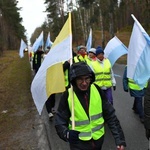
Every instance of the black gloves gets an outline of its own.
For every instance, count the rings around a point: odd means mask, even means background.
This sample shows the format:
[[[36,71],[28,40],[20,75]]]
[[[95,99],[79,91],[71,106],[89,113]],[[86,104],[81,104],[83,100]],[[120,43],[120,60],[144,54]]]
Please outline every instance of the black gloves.
[[[76,143],[79,139],[79,133],[81,132],[73,130],[69,130],[65,133],[68,134],[66,136],[69,143]]]
[[[150,129],[146,129],[146,136],[149,141],[150,135]]]
[[[116,86],[113,86],[113,90],[115,91],[116,90]]]

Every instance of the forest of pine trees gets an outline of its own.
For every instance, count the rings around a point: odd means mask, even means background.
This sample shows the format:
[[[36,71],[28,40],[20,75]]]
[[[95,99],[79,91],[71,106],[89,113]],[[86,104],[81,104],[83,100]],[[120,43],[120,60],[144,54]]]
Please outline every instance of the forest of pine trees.
[[[30,40],[32,44],[33,44],[38,35],[42,31],[44,31],[46,39],[47,34],[50,30],[52,42],[60,31],[65,22],[67,18],[67,12],[72,10],[72,22],[73,42],[79,45],[81,41],[85,43],[89,34],[89,30],[91,27],[93,31],[100,31],[101,34],[102,46],[105,46],[106,42],[105,41],[105,34],[108,33],[110,40],[114,36],[116,32],[123,30],[132,31],[133,21],[131,14],[133,14],[139,21],[147,32],[150,30],[150,0],[119,0],[121,1],[115,0],[75,0],[42,0],[46,5],[45,11],[48,13],[46,21],[38,28],[34,32]],[[25,42],[27,38],[25,35],[26,30],[24,26],[22,26],[22,19],[19,12],[22,8],[17,8],[17,0],[0,0],[0,52],[9,49],[18,49],[20,43],[21,37]]]
[[[22,22],[22,18],[20,16],[19,12],[19,8],[17,8],[17,1],[13,0],[0,0],[0,55],[5,50],[10,49],[15,50],[13,49],[18,49],[18,46],[20,43],[22,37],[25,41],[26,40],[25,31],[24,25],[23,27],[21,23]]]

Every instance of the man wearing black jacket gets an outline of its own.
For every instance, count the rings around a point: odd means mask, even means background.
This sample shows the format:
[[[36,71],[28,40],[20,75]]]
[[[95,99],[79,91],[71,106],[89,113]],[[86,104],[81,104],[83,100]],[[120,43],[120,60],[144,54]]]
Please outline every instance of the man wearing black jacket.
[[[40,67],[42,62],[42,57],[44,53],[44,50],[43,52],[42,47],[39,47],[37,51],[34,53],[33,62],[33,70],[35,71],[35,75],[36,74]]]
[[[95,79],[95,75],[88,65],[84,62],[79,62],[73,64],[70,69],[70,82],[73,87],[73,91],[71,89],[66,90],[62,95],[58,109],[56,114],[55,127],[58,135],[62,139],[70,144],[70,150],[101,150],[104,139],[105,132],[105,128],[104,123],[107,123],[112,133],[115,140],[117,150],[123,150],[126,145],[124,134],[120,125],[119,121],[115,115],[115,111],[112,105],[108,101],[105,96],[102,90],[96,85],[91,83],[93,83]],[[74,102],[74,116],[72,116],[72,92],[73,92]]]

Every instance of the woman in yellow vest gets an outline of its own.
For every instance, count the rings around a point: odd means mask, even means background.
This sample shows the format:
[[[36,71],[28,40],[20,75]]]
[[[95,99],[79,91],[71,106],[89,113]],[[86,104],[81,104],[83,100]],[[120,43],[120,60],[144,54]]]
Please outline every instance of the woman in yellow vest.
[[[73,58],[73,62],[77,63],[76,62],[84,61],[85,62],[87,58],[87,50],[85,46],[81,45],[77,47],[77,55]]]
[[[113,72],[110,61],[106,58],[104,56],[104,52],[103,50],[99,45],[96,49],[96,53],[97,61],[94,61],[90,64],[92,64],[92,68],[95,74],[95,84],[97,84],[104,92],[109,102],[113,105],[112,86],[114,91],[115,89],[116,91],[116,80],[115,80]]]
[[[86,62],[92,69],[92,63],[93,61],[97,61],[96,54],[96,49],[95,48],[91,48],[88,53],[88,56],[86,60]]]
[[[131,91],[130,92],[131,97],[134,97],[134,101],[133,106],[132,108],[134,112],[138,114],[141,122],[143,123],[144,121],[144,114],[142,100],[145,93],[145,89],[147,86],[147,82],[144,89],[143,87],[142,90],[134,81],[134,80],[127,78],[127,66],[126,66],[124,71],[123,80],[123,88],[125,92]]]
[[[70,88],[63,93],[60,101],[56,115],[55,126],[58,135],[62,139],[70,144],[70,150],[101,150],[103,144],[105,132],[105,128],[104,123],[106,122],[110,129],[115,140],[117,150],[123,150],[126,145],[124,134],[120,125],[119,121],[115,115],[115,111],[112,105],[107,101],[105,96],[102,90],[96,85],[91,83],[95,82],[95,77],[94,73],[88,65],[84,62],[79,62],[73,64],[70,69],[70,82],[73,87],[73,92]],[[74,98],[74,115],[72,118],[72,93]],[[72,121],[76,124],[73,130]]]

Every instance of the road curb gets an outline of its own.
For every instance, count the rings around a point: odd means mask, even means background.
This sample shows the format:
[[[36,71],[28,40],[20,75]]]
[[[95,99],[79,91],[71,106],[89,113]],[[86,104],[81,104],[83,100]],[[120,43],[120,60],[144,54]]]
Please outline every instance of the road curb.
[[[48,115],[45,107],[44,106],[41,116],[39,116],[37,131],[38,141],[38,149],[41,150],[51,150],[50,134],[50,129],[49,124],[48,120],[49,121]]]

